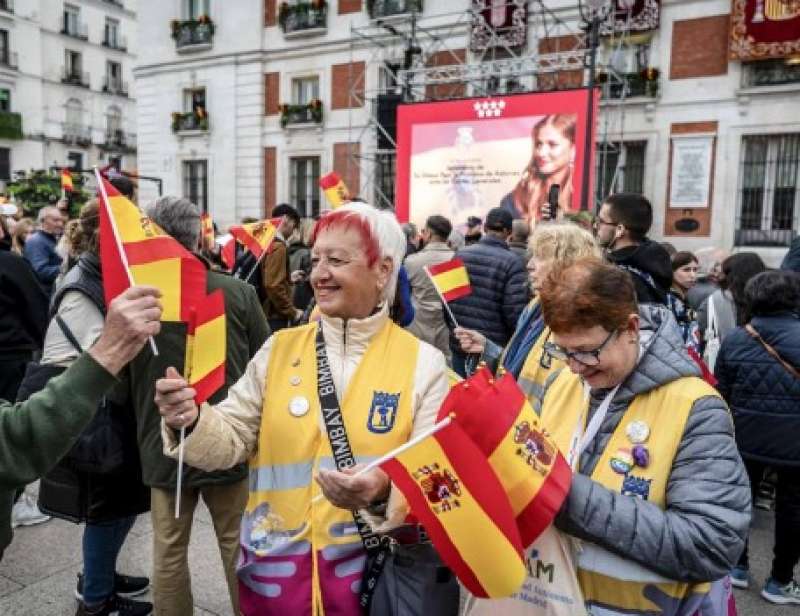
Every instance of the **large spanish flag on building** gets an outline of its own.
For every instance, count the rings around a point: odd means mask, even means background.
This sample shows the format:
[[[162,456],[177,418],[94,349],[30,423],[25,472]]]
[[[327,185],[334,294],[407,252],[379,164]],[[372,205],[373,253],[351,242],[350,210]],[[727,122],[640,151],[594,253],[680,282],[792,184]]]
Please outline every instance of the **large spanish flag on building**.
[[[444,301],[449,302],[471,294],[471,288],[468,274],[465,266],[462,260],[457,257],[449,261],[427,267],[426,270],[434,286]]]
[[[454,385],[439,412],[439,418],[455,413],[457,422],[475,443],[496,474],[508,497],[519,531],[523,547],[529,546],[552,522],[568,493],[572,475],[571,469],[510,373],[495,380],[487,368],[483,368],[463,382]]]
[[[100,200],[100,252],[105,296],[107,304],[131,285],[147,285],[157,287],[162,293],[161,301],[163,308],[162,321],[189,321],[191,317],[191,308],[202,301],[206,294],[206,270],[201,261],[147,217],[130,201],[119,193],[115,187],[97,173],[98,182],[102,182],[102,189],[98,191]]]
[[[205,297],[193,310],[188,324],[184,374],[188,384],[196,390],[195,400],[198,405],[205,401],[225,384],[226,326],[224,296],[220,288]]]
[[[497,478],[480,451],[455,421],[380,465],[407,499],[412,513],[426,529],[440,556],[473,595],[485,598],[496,598],[509,596],[518,590],[526,575],[520,539],[508,500]]]
[[[236,240],[245,246],[252,252],[256,259],[260,258],[263,253],[267,251],[273,240],[282,219],[280,218],[274,218],[251,223],[247,223],[231,227],[230,232]]]
[[[336,172],[331,172],[319,179],[319,184],[332,208],[336,209],[348,202],[351,198],[348,187]]]

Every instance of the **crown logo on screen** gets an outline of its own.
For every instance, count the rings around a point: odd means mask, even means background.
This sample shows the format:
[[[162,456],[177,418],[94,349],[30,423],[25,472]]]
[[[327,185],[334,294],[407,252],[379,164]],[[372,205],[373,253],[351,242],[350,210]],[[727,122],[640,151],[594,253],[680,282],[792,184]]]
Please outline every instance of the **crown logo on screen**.
[[[499,117],[501,116],[506,105],[505,100],[493,100],[491,101],[475,102],[473,106],[478,118],[486,118]]]

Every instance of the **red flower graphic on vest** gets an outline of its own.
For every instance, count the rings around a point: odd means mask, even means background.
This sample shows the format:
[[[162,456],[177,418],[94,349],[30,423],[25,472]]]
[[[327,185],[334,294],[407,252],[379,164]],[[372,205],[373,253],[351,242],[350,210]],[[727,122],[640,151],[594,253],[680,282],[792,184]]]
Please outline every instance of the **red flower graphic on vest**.
[[[515,426],[514,435],[514,442],[523,446],[518,448],[516,453],[524,459],[526,463],[543,475],[547,473],[547,468],[552,464],[555,453],[555,449],[553,445],[546,440],[547,434],[544,430],[540,430],[532,427],[526,420]]]
[[[457,497],[461,495],[460,481],[447,469],[442,469],[437,462],[432,464],[420,467],[413,475],[418,482],[435,513],[440,514],[461,506]]]

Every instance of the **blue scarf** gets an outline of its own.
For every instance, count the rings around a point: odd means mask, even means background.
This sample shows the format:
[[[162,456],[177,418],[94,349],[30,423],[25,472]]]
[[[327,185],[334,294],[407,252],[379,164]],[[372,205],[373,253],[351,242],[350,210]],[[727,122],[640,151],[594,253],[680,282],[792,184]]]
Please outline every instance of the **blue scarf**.
[[[518,320],[515,332],[507,348],[503,362],[504,368],[513,375],[516,380],[518,378],[529,352],[544,329],[544,323],[539,302],[531,302],[523,311]]]

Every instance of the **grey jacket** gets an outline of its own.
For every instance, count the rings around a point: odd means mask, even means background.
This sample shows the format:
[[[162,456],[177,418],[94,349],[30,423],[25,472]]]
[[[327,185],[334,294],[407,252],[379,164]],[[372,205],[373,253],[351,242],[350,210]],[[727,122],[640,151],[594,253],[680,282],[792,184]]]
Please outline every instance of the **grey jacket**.
[[[666,511],[647,501],[613,492],[589,478],[624,412],[635,397],[683,376],[699,376],[700,371],[686,354],[679,329],[666,308],[655,305],[642,305],[640,311],[644,339],[652,332],[638,365],[619,388],[597,435],[580,458],[579,474],[575,474],[569,495],[556,520],[557,527],[571,535],[594,543],[676,581],[705,582],[721,579],[736,562],[744,546],[750,519],[750,492],[748,479],[734,440],[732,421],[727,406],[721,398],[711,396],[698,399],[692,407],[667,485]],[[594,412],[607,392],[598,390],[591,395],[590,413]]]

